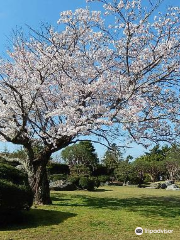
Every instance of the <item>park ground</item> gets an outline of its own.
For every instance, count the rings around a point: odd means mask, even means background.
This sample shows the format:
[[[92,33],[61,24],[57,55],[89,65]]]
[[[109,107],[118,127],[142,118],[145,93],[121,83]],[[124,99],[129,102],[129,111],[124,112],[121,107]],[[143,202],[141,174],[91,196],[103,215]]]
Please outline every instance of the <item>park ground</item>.
[[[180,191],[168,191],[160,189],[147,189],[132,187],[107,186],[99,188],[93,192],[84,191],[62,192],[52,192],[53,205],[33,207],[29,212],[25,213],[23,223],[1,228],[0,235],[0,240],[82,240],[119,240],[144,239],[142,240],[155,239],[163,240],[170,239],[175,240],[180,238]],[[141,227],[148,230],[160,229],[173,230],[173,234],[163,233],[143,233],[140,237],[135,234],[135,227]]]

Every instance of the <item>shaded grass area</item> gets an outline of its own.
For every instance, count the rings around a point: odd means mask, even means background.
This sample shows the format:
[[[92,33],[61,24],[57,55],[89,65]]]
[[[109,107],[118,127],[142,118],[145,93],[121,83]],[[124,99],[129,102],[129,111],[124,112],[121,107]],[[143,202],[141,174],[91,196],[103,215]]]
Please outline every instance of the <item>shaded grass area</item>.
[[[53,205],[49,206],[43,206],[32,209],[24,215],[23,222],[13,225],[1,228],[0,236],[0,240],[12,240],[23,239],[30,240],[48,239],[57,240],[61,239],[64,240],[68,239],[77,240],[83,239],[84,240],[108,240],[115,239],[119,240],[142,239],[180,239],[180,192],[169,191],[156,189],[145,189],[122,187],[107,186],[99,189],[93,192],[82,191],[66,192],[52,192]],[[148,229],[173,229],[173,234],[144,234],[138,237],[134,231],[137,226]]]
[[[37,209],[31,209],[30,211],[26,212],[22,212],[13,216],[13,219],[10,219],[10,223],[6,223],[1,225],[0,228],[1,231],[18,230],[16,231],[23,229],[36,228],[40,227],[45,226],[57,225],[68,219],[68,218],[76,216],[76,214],[74,214],[67,212],[63,212],[51,210]],[[11,215],[10,218],[12,217]]]

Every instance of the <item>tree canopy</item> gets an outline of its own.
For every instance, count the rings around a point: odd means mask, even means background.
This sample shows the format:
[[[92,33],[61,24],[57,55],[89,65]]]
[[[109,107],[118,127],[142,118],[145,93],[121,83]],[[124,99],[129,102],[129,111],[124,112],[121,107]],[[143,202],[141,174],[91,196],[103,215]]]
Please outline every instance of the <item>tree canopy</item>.
[[[91,166],[93,169],[98,163],[98,159],[97,154],[94,147],[90,141],[81,141],[83,142],[66,147],[63,151],[62,149],[61,156],[62,158],[65,162],[67,164],[71,167],[78,165]]]
[[[112,144],[111,148],[106,151],[102,160],[102,162],[110,171],[110,172],[114,171],[114,170],[117,166],[119,163],[119,162],[123,160],[122,154],[117,145],[116,144]]]

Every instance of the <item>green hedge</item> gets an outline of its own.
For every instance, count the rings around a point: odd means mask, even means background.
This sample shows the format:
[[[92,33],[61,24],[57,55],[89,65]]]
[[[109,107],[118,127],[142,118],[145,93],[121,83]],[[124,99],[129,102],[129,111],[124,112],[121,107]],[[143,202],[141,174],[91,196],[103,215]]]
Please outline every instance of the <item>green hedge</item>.
[[[19,170],[6,163],[7,164],[0,163],[0,217],[0,223],[3,223],[11,221],[13,216],[19,214],[21,210],[29,209],[32,206],[33,202],[33,194],[28,184],[28,182],[27,175]]]
[[[47,168],[49,175],[58,174],[68,175],[70,173],[69,166],[65,164],[51,162],[50,161],[47,167]]]
[[[84,189],[89,191],[93,191],[94,189],[99,187],[100,185],[100,180],[99,182],[98,178],[94,177],[83,176],[77,175],[71,175],[68,177],[68,181],[75,185],[76,187],[80,189]]]
[[[13,183],[18,185],[22,185],[27,184],[27,177],[25,173],[23,172],[22,172],[14,167],[7,163],[0,163],[0,179],[3,180],[9,181]]]
[[[33,200],[33,195],[29,187],[30,186],[22,185],[17,185],[11,182],[4,180],[0,180],[0,212],[5,212],[13,210],[19,210],[28,209],[32,206]]]
[[[54,174],[49,176],[49,180],[54,182],[58,180],[66,180],[67,179],[67,175],[63,174]]]

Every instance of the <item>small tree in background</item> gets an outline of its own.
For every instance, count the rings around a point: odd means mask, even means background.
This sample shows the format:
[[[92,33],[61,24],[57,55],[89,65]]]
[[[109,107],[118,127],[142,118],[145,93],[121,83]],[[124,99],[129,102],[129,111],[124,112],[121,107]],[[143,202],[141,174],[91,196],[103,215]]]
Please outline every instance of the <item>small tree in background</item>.
[[[132,164],[133,170],[137,177],[139,181],[139,185],[140,184],[144,183],[146,172],[147,174],[148,165],[146,159],[146,157],[145,156],[141,156],[141,157],[135,159],[135,160]]]
[[[168,173],[168,176],[170,180],[180,179],[180,146],[176,145],[173,145],[171,149],[169,151],[166,157],[165,162],[165,166]]]
[[[165,165],[164,161],[169,151],[170,147],[166,146],[161,147],[161,149],[159,145],[155,145],[149,152],[147,152],[143,155],[135,159],[135,160],[132,164],[135,172],[136,172],[138,177],[140,181],[140,183],[143,183],[145,179],[145,176],[148,174],[152,182],[157,181],[160,179],[160,176],[164,176],[166,172]]]
[[[99,161],[93,145],[90,141],[82,141],[81,143],[75,144],[71,146],[66,147],[61,153],[61,157],[70,168],[71,172],[72,175],[72,173],[81,174],[85,174],[89,175],[96,167]]]
[[[118,181],[122,181],[124,184],[124,186],[127,182],[128,181],[132,179],[133,170],[131,164],[126,161],[123,161],[119,163],[116,168],[114,172],[114,174],[116,178]]]
[[[116,144],[112,144],[111,148],[106,151],[102,160],[102,163],[106,166],[109,171],[109,174],[114,175],[114,171],[117,167],[119,163],[119,162],[123,160],[122,154],[119,149],[117,145]]]

